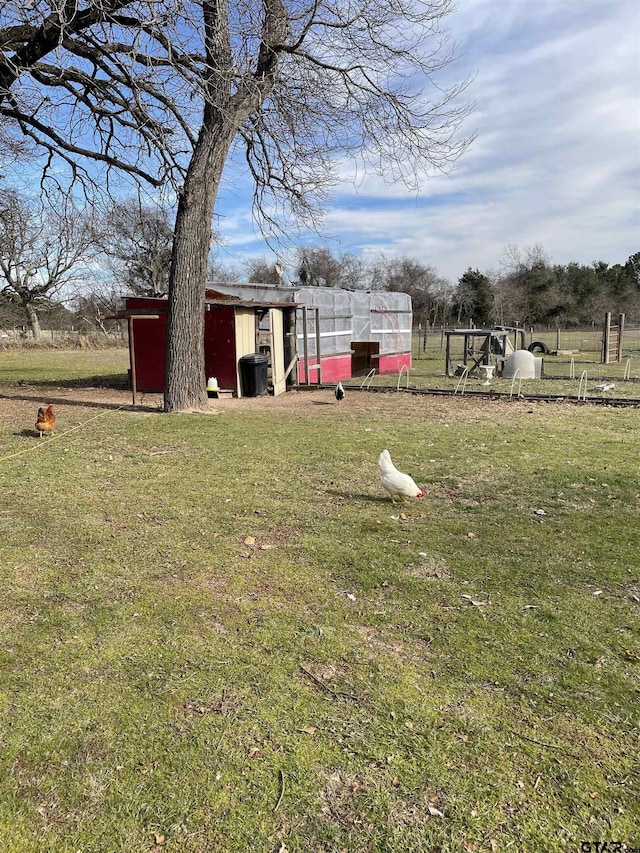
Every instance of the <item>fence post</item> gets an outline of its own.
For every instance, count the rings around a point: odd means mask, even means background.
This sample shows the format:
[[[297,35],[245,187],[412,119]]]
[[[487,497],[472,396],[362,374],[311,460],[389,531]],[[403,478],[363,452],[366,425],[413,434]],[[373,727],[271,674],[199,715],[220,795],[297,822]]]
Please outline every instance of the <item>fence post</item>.
[[[606,312],[603,336],[602,353],[602,363],[607,364],[609,363],[609,350],[610,342],[611,320],[611,312]]]
[[[316,384],[320,386],[322,382],[321,373],[322,375],[321,356],[321,340],[319,307],[315,307],[315,327],[316,349],[317,371],[317,380]]]
[[[308,339],[308,311],[307,306],[303,305],[302,307],[303,343],[304,365],[304,379],[305,385],[309,386],[309,362]]]
[[[617,361],[620,362],[622,358],[623,350],[623,336],[625,321],[626,313],[620,313],[618,322],[619,328],[618,336],[617,355]]]

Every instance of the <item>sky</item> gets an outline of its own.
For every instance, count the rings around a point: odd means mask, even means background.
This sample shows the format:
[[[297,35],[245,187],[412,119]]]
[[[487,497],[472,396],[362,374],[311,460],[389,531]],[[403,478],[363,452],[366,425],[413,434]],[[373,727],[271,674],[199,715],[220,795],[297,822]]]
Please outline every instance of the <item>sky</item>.
[[[299,240],[309,245],[325,245],[336,254],[348,251],[372,260],[379,256],[413,258],[433,267],[454,284],[467,268],[491,271],[499,269],[506,246],[531,247],[539,244],[553,263],[623,263],[640,248],[640,2],[629,0],[458,0],[456,12],[447,19],[448,28],[459,46],[457,63],[446,70],[450,80],[474,77],[465,97],[476,104],[461,133],[477,137],[451,174],[434,176],[417,195],[400,184],[388,185],[372,174],[338,186],[326,209],[322,237],[302,232]],[[225,265],[241,265],[245,259],[259,257],[275,262],[277,254],[264,243],[250,217],[250,194],[242,191],[243,182],[227,178],[218,198],[218,224],[224,243],[218,260]],[[281,252],[285,268],[292,258]]]

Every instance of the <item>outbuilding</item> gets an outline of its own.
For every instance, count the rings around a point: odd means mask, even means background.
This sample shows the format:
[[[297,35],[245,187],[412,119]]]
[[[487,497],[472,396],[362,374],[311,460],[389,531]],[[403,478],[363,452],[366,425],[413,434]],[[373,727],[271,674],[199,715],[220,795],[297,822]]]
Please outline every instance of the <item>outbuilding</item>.
[[[298,287],[245,283],[227,283],[211,282],[209,288],[218,295],[230,295],[248,302],[267,302],[271,304],[293,303],[297,306],[295,332],[298,360],[297,377],[299,384],[320,383],[332,383],[366,375],[372,371],[381,374],[394,374],[411,367],[412,303],[408,293],[386,291],[360,291],[323,287]]]
[[[268,361],[269,393],[280,394],[293,385],[331,383],[371,373],[396,373],[411,367],[411,299],[407,294],[382,291],[350,291],[336,288],[314,287],[295,288],[273,285],[211,282],[206,289],[204,341],[206,382],[208,377],[216,377],[220,389],[238,396],[246,395],[242,380],[241,358],[257,353],[265,355]],[[123,314],[129,321],[132,371],[139,391],[160,392],[164,391],[167,314],[167,297],[127,297]]]
[[[240,397],[244,394],[241,371],[241,358],[259,352],[268,354],[270,391],[274,394],[285,392],[287,385],[287,370],[290,377],[296,364],[294,323],[296,306],[292,304],[247,301],[227,296],[220,297],[207,289],[205,304],[204,333],[205,367],[204,385],[208,377],[216,377],[220,389]],[[137,390],[160,393],[164,390],[167,317],[167,297],[130,297],[125,300],[125,313],[132,317],[129,322],[131,357],[135,370]]]

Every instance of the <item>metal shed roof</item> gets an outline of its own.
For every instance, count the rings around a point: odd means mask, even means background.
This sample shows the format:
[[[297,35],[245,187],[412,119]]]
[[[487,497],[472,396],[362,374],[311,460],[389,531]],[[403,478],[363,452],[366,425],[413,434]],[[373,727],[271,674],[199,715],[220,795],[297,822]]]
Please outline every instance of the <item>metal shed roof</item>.
[[[252,308],[273,308],[296,307],[298,303],[294,302],[271,301],[244,299],[230,295],[216,293],[216,296],[205,296],[205,305],[215,305],[232,306]],[[124,299],[130,299],[143,300],[155,303],[161,302],[164,305],[146,309],[132,309],[132,313],[142,314],[148,311],[152,313],[165,310],[168,305],[168,300],[167,296],[142,296],[126,295]],[[124,316],[128,315],[125,312],[118,312]],[[207,293],[214,292],[207,289]]]

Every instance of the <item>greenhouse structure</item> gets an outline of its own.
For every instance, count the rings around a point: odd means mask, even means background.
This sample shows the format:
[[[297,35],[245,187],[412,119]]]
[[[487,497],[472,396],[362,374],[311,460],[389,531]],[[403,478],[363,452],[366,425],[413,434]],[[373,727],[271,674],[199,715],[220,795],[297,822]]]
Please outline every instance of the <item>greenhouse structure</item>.
[[[372,372],[389,375],[411,367],[412,308],[410,296],[402,292],[379,291],[357,291],[324,287],[298,287],[245,283],[230,283],[210,282],[207,286],[207,294],[218,299],[240,300],[244,303],[269,304],[288,303],[295,308],[295,342],[285,343],[285,350],[293,354],[297,365],[297,381],[301,384],[324,384],[364,376]],[[257,345],[269,335],[268,318],[266,314],[259,324]],[[285,325],[285,335],[294,335],[293,326]]]

